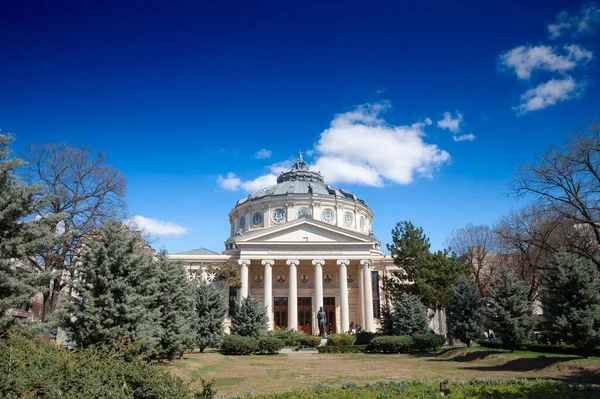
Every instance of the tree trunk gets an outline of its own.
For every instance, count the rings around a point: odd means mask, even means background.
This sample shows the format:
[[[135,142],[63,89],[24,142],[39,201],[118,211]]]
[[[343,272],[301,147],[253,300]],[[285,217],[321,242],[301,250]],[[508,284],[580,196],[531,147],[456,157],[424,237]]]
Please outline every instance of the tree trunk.
[[[57,306],[60,295],[61,287],[60,282],[61,278],[56,278],[52,280],[51,285],[49,291],[43,294],[44,303],[42,315],[42,320],[43,322],[47,321],[48,316],[54,312]]]

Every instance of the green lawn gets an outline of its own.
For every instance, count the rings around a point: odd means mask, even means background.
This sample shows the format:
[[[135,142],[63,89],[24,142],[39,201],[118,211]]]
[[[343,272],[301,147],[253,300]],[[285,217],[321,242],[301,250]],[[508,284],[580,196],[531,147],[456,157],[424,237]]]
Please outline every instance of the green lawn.
[[[600,358],[584,359],[576,356],[527,352],[513,352],[478,347],[443,350],[436,353],[387,355],[379,354],[330,354],[296,353],[275,355],[225,356],[215,352],[189,354],[169,366],[172,373],[190,381],[195,388],[201,388],[200,379],[214,379],[219,393],[281,392],[293,389],[311,387],[318,383],[340,386],[342,382],[354,382],[361,384],[384,380],[414,379],[431,381],[437,383],[449,378],[464,380],[487,377],[494,378],[510,377],[527,378],[555,378],[570,382],[581,382],[600,385]]]

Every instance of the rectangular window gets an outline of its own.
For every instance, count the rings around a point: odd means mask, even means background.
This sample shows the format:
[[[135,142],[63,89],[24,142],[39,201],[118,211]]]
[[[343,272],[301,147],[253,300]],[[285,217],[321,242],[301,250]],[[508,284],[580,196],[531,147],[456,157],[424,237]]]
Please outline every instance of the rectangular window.
[[[379,285],[379,275],[377,271],[372,271],[372,282],[373,304],[373,314],[374,318],[380,318],[381,316],[380,296]]]

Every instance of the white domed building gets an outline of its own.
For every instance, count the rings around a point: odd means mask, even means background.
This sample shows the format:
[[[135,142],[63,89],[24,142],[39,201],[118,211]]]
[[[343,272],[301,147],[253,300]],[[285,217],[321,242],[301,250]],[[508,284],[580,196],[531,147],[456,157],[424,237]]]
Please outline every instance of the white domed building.
[[[378,240],[374,238],[371,230],[373,214],[365,202],[345,190],[326,184],[320,172],[311,171],[300,153],[291,170],[280,174],[275,185],[265,188],[238,201],[229,214],[230,236],[225,242],[225,250],[221,255],[203,248],[171,255],[171,259],[183,261],[191,280],[212,282],[218,274],[218,269],[225,263],[231,263],[238,268],[242,282],[241,289],[230,289],[230,300],[251,296],[264,301],[270,315],[271,329],[288,328],[312,334],[319,333],[315,315],[322,305],[327,314],[328,333],[349,331],[352,325],[360,325],[363,330],[375,331],[380,313],[381,300],[380,275],[397,269],[390,256],[384,256]]]

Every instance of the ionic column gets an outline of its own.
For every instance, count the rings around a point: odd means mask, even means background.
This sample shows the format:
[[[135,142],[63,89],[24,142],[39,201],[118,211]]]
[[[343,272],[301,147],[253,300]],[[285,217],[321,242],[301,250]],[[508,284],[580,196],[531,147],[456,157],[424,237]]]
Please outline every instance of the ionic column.
[[[340,299],[340,332],[344,333],[349,330],[349,315],[348,296],[347,273],[347,265],[349,264],[349,260],[337,260],[337,264],[339,265],[339,277]]]
[[[364,315],[365,320],[364,331],[373,331],[373,305],[372,282],[371,271],[370,267],[372,263],[372,259],[364,259],[359,262],[362,266],[363,277],[363,281]]]
[[[298,321],[297,312],[297,266],[300,262],[297,260],[287,260],[286,263],[289,267],[289,284],[288,307],[288,328],[290,329],[297,330],[297,319]]]
[[[240,291],[240,298],[243,299],[248,297],[249,292],[248,269],[249,264],[250,265],[251,261],[247,259],[238,259],[238,263],[240,266],[240,276],[242,285]]]
[[[273,322],[272,301],[273,303],[272,294],[272,267],[274,263],[274,260],[262,260],[261,262],[264,267],[264,303],[267,308],[267,310],[269,321],[268,329],[271,330],[273,329]]]
[[[313,310],[314,310],[313,314],[315,315],[323,305],[323,275],[322,268],[325,262],[323,259],[312,260],[312,264],[315,266],[314,271],[314,278],[315,298]],[[313,331],[318,331],[318,327],[316,319],[316,315],[313,319]]]
[[[364,312],[365,307],[364,296],[365,298],[364,291],[364,274],[362,269],[362,265],[357,268],[358,279],[359,277],[360,307],[360,326],[364,328],[365,326],[365,310]]]

